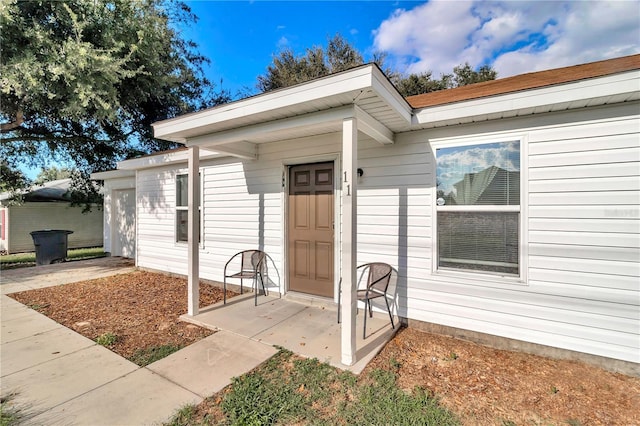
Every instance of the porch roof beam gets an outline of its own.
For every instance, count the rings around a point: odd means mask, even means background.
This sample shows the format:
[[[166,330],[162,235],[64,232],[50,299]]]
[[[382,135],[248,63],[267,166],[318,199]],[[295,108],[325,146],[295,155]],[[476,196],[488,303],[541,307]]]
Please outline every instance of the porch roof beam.
[[[131,171],[155,167],[167,164],[188,162],[189,153],[185,150],[179,150],[177,151],[173,151],[126,160],[121,161],[117,163],[118,170],[131,170]],[[225,155],[217,151],[213,151],[200,148],[199,161],[220,157]]]
[[[334,108],[307,114],[257,124],[218,132],[190,138],[186,142],[187,146],[200,146],[209,148],[219,152],[225,152],[218,146],[233,144],[240,142],[249,142],[254,137],[270,133],[282,132],[293,129],[303,128],[311,130],[315,127],[326,126],[327,123],[335,123],[336,129],[340,128],[343,119],[358,117],[358,129],[382,144],[394,144],[394,133],[381,123],[356,105],[350,104],[338,108]]]
[[[304,127],[311,128],[315,126],[324,125],[328,122],[341,122],[342,119],[353,116],[354,113],[352,104],[342,107],[329,109],[308,114],[285,118],[243,127],[235,128],[200,136],[190,138],[185,142],[189,146],[202,146],[214,148],[221,145],[243,141],[250,141],[253,137],[262,135],[266,133],[274,133],[291,129]]]
[[[216,145],[215,148],[216,152],[238,158],[243,159],[258,160],[258,149],[257,144],[245,141],[241,141],[230,144]]]
[[[393,144],[395,141],[393,132],[380,122],[356,105],[354,105],[355,115],[357,119],[357,125],[358,129],[378,142],[384,145]]]

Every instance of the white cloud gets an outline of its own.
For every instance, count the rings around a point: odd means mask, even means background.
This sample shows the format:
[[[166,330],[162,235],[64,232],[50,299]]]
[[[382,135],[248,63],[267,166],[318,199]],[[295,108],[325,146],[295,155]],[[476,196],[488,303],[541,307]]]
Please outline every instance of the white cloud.
[[[454,66],[467,62],[476,67],[486,64],[492,64],[501,77],[632,54],[640,52],[640,0],[624,1],[451,1],[433,0],[409,10],[398,9],[374,31],[374,49],[388,52],[391,61],[396,68],[407,73],[431,71],[437,76],[451,72]]]
[[[276,45],[279,50],[283,49],[289,46],[290,43],[288,39],[284,36],[283,36],[277,41]]]
[[[500,143],[469,146],[470,147],[445,148],[439,149],[437,155],[437,173],[438,189],[442,189],[447,193],[455,190],[454,184],[462,180],[466,174],[480,172],[490,167],[494,166],[511,171],[520,171],[519,148],[519,144],[516,142]]]

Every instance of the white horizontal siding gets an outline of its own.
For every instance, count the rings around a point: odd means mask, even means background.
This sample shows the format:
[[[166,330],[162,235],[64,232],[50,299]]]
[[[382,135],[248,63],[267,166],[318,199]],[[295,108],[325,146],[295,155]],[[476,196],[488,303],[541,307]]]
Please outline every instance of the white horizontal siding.
[[[71,207],[69,203],[63,202],[28,202],[21,205],[12,206],[8,207],[9,223],[7,235],[8,253],[25,252],[33,252],[35,248],[30,232],[40,230],[51,229],[70,230],[74,232],[68,236],[68,248],[78,248],[102,246],[103,242],[103,210],[97,206],[93,206],[90,212],[82,213],[83,206],[77,206]]]
[[[486,276],[433,274],[407,281],[406,296],[399,294],[400,312],[411,318],[640,363],[640,146],[638,104],[616,107],[553,115],[549,119],[537,120],[526,118],[505,122],[505,130],[525,137],[528,168],[522,175],[528,182],[527,209],[523,213],[527,221],[527,282],[518,284],[497,279],[492,282]],[[502,135],[498,125],[490,123],[432,131],[428,137],[466,136],[464,130],[486,140],[491,134]],[[610,115],[614,108],[619,117]],[[547,124],[537,129],[537,122]],[[417,134],[406,138],[415,141]]]
[[[358,180],[358,262],[384,261],[398,269],[395,289],[400,315],[414,319],[640,363],[639,307],[640,303],[640,237],[640,147],[636,104],[606,107],[429,130],[399,135],[395,145],[383,146],[367,139],[359,142],[358,166],[365,172]],[[523,283],[479,274],[433,273],[432,248],[434,244],[432,207],[435,182],[434,161],[429,139],[477,136],[485,140],[507,134],[525,138],[528,169],[523,171],[530,193],[522,197],[529,205],[521,214],[526,221],[527,281]],[[323,160],[342,152],[339,133],[305,139],[259,145],[258,161],[215,160],[203,164],[204,198],[204,239],[200,257],[202,278],[221,280],[223,265],[234,252],[257,246],[271,255],[281,277],[284,273],[282,165]],[[174,243],[175,170],[159,169],[139,172],[138,187],[139,215],[139,260],[142,265],[186,274],[186,246]]]

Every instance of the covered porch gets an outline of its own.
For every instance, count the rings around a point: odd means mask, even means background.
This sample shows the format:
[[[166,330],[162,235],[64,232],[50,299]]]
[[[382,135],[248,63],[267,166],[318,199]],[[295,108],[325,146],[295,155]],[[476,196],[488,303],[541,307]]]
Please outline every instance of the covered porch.
[[[376,353],[371,349],[374,336],[359,342],[358,320],[363,320],[364,315],[357,316],[356,267],[364,261],[358,258],[358,144],[363,138],[380,146],[394,145],[396,133],[410,129],[413,110],[376,65],[367,65],[300,85],[263,94],[233,103],[154,124],[154,137],[178,142],[186,146],[188,186],[188,237],[187,260],[189,300],[187,318],[207,326],[233,331],[229,317],[241,320],[236,326],[247,325],[246,336],[253,339],[279,339],[272,342],[298,353],[342,366],[353,366],[365,360],[365,353]],[[317,209],[327,213],[322,226],[332,236],[320,243],[311,240],[305,247],[321,247],[323,258],[301,256],[305,267],[322,263],[322,274],[309,273],[311,287],[321,279],[328,282],[328,290],[310,294],[327,297],[334,302],[332,306],[325,306],[323,311],[314,306],[302,307],[288,299],[252,308],[214,307],[204,311],[199,309],[199,288],[201,251],[200,229],[201,211],[199,206],[208,202],[207,192],[201,192],[201,160],[215,158],[231,157],[244,168],[235,185],[246,188],[246,193],[234,193],[239,204],[255,195],[264,200],[265,193],[278,194],[281,198],[272,201],[280,220],[281,233],[278,242],[263,250],[275,252],[275,269],[281,273],[282,279],[278,284],[280,292],[288,295],[294,289],[291,268],[302,246],[291,242],[293,233],[287,228],[291,217],[298,217],[288,209],[291,166],[327,162],[331,164],[329,172],[324,169],[330,201]],[[311,138],[326,135],[338,136],[341,143],[331,150],[320,154],[317,147],[309,147],[304,154],[285,160],[286,150],[276,158],[266,156],[270,145],[286,143],[290,151]],[[263,175],[260,164],[282,173],[281,184],[259,182],[254,176]],[[318,339],[317,345],[322,351],[308,354],[303,350],[308,344],[303,339]],[[263,200],[257,212],[259,224],[264,224],[265,208]],[[337,304],[342,307],[342,324],[336,324]],[[265,235],[264,225],[259,225],[257,236]],[[241,249],[263,249],[263,243],[256,246]],[[317,175],[313,181],[320,186]],[[209,197],[217,196],[211,191]]]
[[[226,306],[222,302],[202,309],[195,315],[184,314],[181,320],[214,330],[228,331],[248,339],[274,346],[282,347],[306,358],[316,358],[333,366],[359,374],[369,362],[393,336],[399,327],[392,329],[388,316],[384,313],[374,313],[373,318],[367,318],[366,338],[363,339],[362,331],[365,312],[362,309],[356,317],[355,363],[349,366],[341,363],[341,325],[337,323],[337,305],[330,303],[323,303],[316,300],[290,297],[280,298],[276,296],[258,296],[258,306],[254,306],[254,295],[250,292],[228,300]]]

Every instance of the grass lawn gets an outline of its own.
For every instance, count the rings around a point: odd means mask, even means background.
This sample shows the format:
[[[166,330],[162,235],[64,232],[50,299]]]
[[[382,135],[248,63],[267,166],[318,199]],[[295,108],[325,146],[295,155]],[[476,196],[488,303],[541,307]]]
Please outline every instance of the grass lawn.
[[[36,258],[35,252],[28,253],[20,253],[0,256],[0,269],[9,269],[23,267],[35,266]],[[104,257],[105,253],[102,247],[95,247],[93,248],[69,249],[67,253],[67,259],[72,260],[88,259],[93,258]]]
[[[20,408],[12,406],[11,402],[14,397],[14,394],[8,394],[8,395],[0,397],[0,426],[10,426],[19,425],[21,422],[24,414]]]
[[[283,349],[253,371],[234,379],[231,385],[196,406],[190,405],[180,409],[166,425],[173,426],[227,424],[236,425],[301,424],[330,425],[375,424],[411,425],[455,425],[460,424],[455,415],[440,406],[436,398],[424,389],[417,387],[411,392],[405,392],[396,385],[397,374],[392,370],[375,369],[358,377],[349,372],[344,372],[314,359],[303,359]]]

